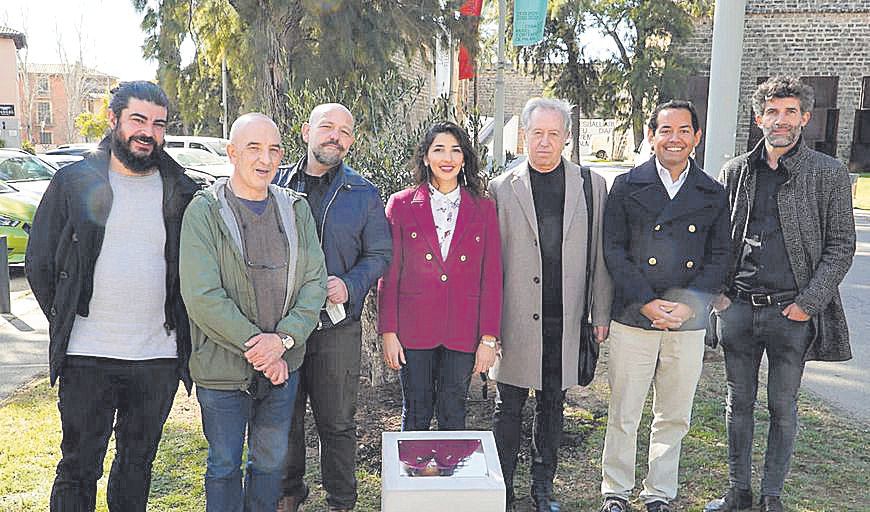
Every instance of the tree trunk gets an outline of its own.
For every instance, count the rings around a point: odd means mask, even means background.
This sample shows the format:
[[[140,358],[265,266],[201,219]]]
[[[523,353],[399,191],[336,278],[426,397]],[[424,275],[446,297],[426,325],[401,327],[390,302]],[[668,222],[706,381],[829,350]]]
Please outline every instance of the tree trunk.
[[[247,32],[252,50],[250,54],[254,60],[254,74],[251,78],[254,83],[254,95],[250,104],[244,107],[249,110],[258,110],[273,118],[280,128],[298,120],[287,119],[285,95],[288,90],[291,77],[293,56],[301,48],[305,35],[301,29],[302,9],[298,2],[264,2],[260,0],[229,0],[231,4],[249,28]]]
[[[387,383],[395,382],[398,378],[398,373],[386,366],[383,360],[380,338],[377,332],[377,292],[374,290],[367,295],[361,317],[362,329],[362,348],[361,377],[368,379],[372,386],[377,387]]]
[[[578,105],[574,105],[571,114],[571,122],[572,128],[571,132],[572,150],[571,160],[575,163],[579,165],[581,161],[580,159],[579,136],[579,124],[581,107]]]

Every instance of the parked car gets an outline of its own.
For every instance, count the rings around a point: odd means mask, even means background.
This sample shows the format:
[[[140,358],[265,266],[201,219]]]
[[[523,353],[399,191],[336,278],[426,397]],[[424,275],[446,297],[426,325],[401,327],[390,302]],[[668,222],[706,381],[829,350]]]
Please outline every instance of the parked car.
[[[49,182],[55,171],[50,165],[28,153],[17,150],[0,149],[0,235],[6,235],[8,261],[10,265],[23,265],[27,242],[34,213]]]
[[[17,150],[0,149],[0,181],[4,182],[19,191],[32,193],[39,199],[43,194],[55,172],[54,168],[44,161],[33,155]]]
[[[217,178],[222,177],[228,177],[232,174],[233,166],[225,160],[210,152],[198,149],[194,149],[171,147],[165,147],[165,151],[177,162],[186,169],[186,174],[190,177],[202,187],[207,187],[214,183]]]
[[[59,169],[65,166],[84,159],[84,156],[79,155],[59,154],[40,154],[36,156],[51,165],[56,169]]]
[[[17,266],[24,264],[25,252],[33,217],[39,202],[40,198],[31,193],[19,191],[7,184],[0,182],[0,235],[6,235],[8,264]]]
[[[179,148],[196,149],[209,152],[223,159],[226,163],[228,159],[226,148],[230,141],[227,139],[212,137],[188,136],[183,136],[165,135],[165,148]]]
[[[97,149],[98,145],[97,143],[73,143],[71,144],[63,144],[54,149],[45,152],[46,155],[73,155],[85,157],[89,153]]]

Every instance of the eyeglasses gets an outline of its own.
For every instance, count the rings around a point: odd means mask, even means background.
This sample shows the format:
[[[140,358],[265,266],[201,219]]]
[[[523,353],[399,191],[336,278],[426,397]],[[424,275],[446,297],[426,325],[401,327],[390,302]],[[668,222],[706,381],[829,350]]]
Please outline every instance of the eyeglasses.
[[[245,263],[247,267],[253,270],[276,270],[287,269],[289,261],[285,261],[280,264],[265,264],[255,263],[245,259]]]

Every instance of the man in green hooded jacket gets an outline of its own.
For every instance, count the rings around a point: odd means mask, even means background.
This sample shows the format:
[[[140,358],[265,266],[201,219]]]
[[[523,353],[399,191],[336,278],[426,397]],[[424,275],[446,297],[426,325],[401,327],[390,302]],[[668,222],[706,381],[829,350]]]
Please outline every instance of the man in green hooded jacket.
[[[192,353],[190,368],[202,414],[203,430],[209,444],[205,484],[207,511],[275,511],[278,501],[298,380],[298,369],[304,357],[306,340],[317,323],[320,309],[326,297],[326,269],[309,206],[300,194],[270,184],[283,155],[278,129],[272,120],[259,113],[248,113],[236,120],[231,131],[228,155],[235,168],[231,176],[198,193],[191,202],[182,222],[180,259],[181,291],[191,322]],[[246,431],[248,442],[246,473],[243,488],[240,468]]]

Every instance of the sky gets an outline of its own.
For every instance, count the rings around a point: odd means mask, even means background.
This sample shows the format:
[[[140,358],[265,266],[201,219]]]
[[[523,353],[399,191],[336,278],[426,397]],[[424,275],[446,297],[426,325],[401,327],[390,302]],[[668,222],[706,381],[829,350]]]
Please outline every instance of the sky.
[[[0,24],[26,34],[27,41],[28,61],[32,63],[46,64],[77,61],[80,47],[84,65],[124,80],[141,79],[154,79],[157,67],[156,60],[147,61],[143,58],[141,49],[145,36],[140,27],[142,15],[134,11],[131,0],[0,0]],[[60,58],[59,40],[67,58]]]

